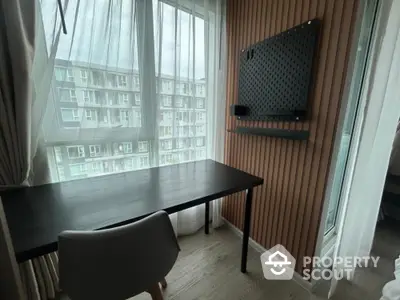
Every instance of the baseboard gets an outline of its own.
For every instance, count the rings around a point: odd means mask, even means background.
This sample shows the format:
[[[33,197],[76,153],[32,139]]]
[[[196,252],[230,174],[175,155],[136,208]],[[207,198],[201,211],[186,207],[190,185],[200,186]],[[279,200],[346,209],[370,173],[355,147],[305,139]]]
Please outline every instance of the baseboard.
[[[302,276],[299,273],[295,272],[294,275],[293,280],[303,288],[311,293],[314,287],[314,284],[308,281],[304,280]],[[251,238],[249,240],[249,246],[250,246],[255,250],[260,253],[264,253],[267,249],[266,249],[261,245]],[[235,226],[224,218],[222,216],[222,218],[224,222],[231,231],[240,237],[244,236],[243,235],[242,231],[241,231]]]

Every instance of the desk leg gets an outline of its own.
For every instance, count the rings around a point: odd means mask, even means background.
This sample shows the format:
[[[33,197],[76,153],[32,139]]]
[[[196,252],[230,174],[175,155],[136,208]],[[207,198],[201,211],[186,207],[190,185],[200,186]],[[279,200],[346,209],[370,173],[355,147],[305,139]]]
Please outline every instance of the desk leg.
[[[245,205],[245,210],[244,227],[243,234],[242,249],[241,268],[241,272],[246,274],[247,270],[247,262],[248,246],[250,230],[251,214],[252,198],[253,190],[252,188],[247,190],[246,200]]]
[[[208,200],[205,204],[205,234],[209,234],[209,217],[210,203]]]

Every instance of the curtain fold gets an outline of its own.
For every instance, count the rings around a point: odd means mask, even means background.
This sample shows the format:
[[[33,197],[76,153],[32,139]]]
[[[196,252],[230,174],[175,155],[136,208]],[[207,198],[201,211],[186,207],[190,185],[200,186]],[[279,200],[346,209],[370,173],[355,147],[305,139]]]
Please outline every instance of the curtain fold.
[[[0,59],[6,63],[0,65],[0,189],[20,186],[72,180],[211,158],[222,162],[225,130],[225,95],[226,65],[225,0],[137,0],[133,1],[107,0],[90,1],[68,0],[61,1],[67,34],[61,33],[61,17],[56,0],[38,0],[30,2],[1,0],[1,34]],[[58,293],[58,260],[56,252],[20,264],[14,271],[23,285],[27,299],[53,299]],[[199,206],[171,216],[177,234],[191,234],[204,225],[204,206]],[[220,226],[221,200],[216,200],[211,207],[213,227]]]
[[[35,16],[35,11],[34,2],[18,1],[7,1],[3,0],[1,3],[0,22],[0,37],[1,41],[0,50],[0,59],[2,63],[0,67],[0,131],[1,135],[0,152],[0,189],[11,186],[18,186],[22,184],[26,184],[27,176],[29,171],[31,155],[30,147],[31,135],[31,87],[30,76],[32,68],[35,34],[35,28],[34,24]]]

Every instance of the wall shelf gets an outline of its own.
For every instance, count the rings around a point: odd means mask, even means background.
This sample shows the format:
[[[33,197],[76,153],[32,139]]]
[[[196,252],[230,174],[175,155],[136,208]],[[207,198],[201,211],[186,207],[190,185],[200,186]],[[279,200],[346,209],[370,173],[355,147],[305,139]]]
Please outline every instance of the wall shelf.
[[[305,130],[291,130],[287,129],[267,128],[260,128],[242,127],[238,127],[232,130],[228,130],[228,132],[233,132],[233,133],[253,135],[262,136],[266,136],[296,140],[308,140],[309,136],[309,131]]]

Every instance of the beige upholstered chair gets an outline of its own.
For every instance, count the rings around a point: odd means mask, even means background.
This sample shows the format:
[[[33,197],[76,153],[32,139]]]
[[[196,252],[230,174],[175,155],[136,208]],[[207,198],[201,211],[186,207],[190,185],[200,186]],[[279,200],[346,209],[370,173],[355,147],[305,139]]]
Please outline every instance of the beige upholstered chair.
[[[60,288],[73,300],[95,299],[100,300],[120,300],[129,298],[146,291],[151,294],[153,300],[159,300],[163,299],[159,285],[160,281],[163,287],[167,285],[164,279],[173,266],[180,250],[172,225],[166,212],[158,212],[132,224],[109,229],[96,231],[64,231],[59,236],[59,260]]]

